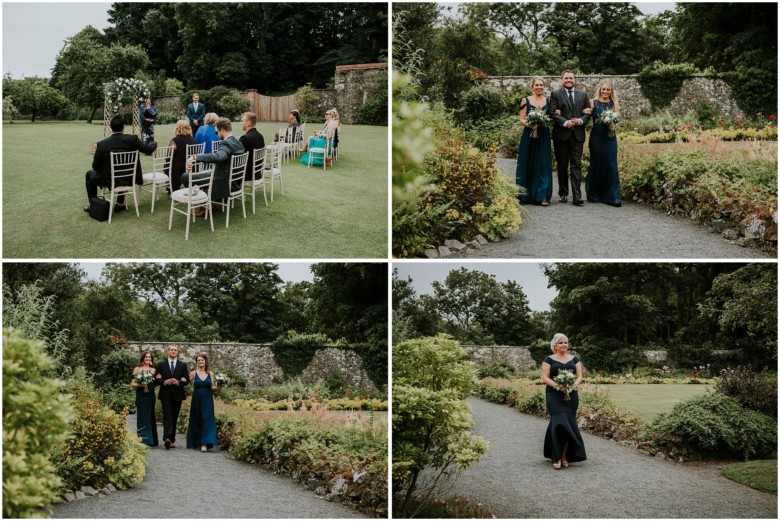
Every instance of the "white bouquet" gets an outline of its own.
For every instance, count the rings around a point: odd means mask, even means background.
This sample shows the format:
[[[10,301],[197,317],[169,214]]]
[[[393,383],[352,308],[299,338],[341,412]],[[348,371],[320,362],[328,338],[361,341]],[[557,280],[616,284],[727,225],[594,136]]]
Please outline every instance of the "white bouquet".
[[[621,122],[621,117],[619,113],[614,110],[604,110],[599,117],[599,121],[608,127],[612,127],[616,125]],[[608,130],[608,137],[613,138],[615,137],[615,130]]]
[[[147,370],[141,370],[135,375],[135,379],[138,384],[144,385],[144,393],[149,392],[149,385],[154,382],[154,372]]]
[[[530,125],[547,125],[552,121],[547,113],[547,112],[539,108],[535,108],[530,110],[526,116],[526,123]],[[538,138],[538,133],[536,128],[531,131],[531,138]]]
[[[571,370],[561,369],[558,374],[553,380],[560,387],[568,389],[565,394],[564,401],[572,400],[569,394],[576,380],[576,376]]]

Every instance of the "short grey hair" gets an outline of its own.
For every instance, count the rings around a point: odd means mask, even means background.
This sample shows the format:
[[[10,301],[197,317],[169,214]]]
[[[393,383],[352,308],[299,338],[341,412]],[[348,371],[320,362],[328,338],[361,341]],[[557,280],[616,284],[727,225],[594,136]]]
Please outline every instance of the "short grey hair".
[[[560,341],[564,339],[569,340],[567,336],[565,334],[561,333],[556,333],[553,337],[550,343],[551,349],[554,354],[555,350],[555,345]]]

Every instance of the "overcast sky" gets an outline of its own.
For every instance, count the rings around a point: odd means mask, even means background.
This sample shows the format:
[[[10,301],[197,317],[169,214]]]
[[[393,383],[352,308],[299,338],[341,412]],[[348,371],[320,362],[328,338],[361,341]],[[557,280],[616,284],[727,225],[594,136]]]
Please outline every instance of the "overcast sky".
[[[528,299],[530,308],[534,311],[549,311],[549,305],[551,301],[557,294],[556,289],[547,287],[548,280],[544,273],[540,264],[523,262],[429,262],[393,262],[393,268],[397,269],[399,278],[403,280],[411,276],[413,286],[418,294],[433,294],[432,283],[436,281],[443,282],[449,272],[464,267],[470,270],[480,271],[496,276],[496,281],[503,282],[512,280],[521,286]]]
[[[313,275],[310,270],[311,262],[300,262],[288,261],[286,262],[275,262],[279,267],[277,273],[284,282],[290,282],[313,281]],[[89,279],[97,280],[101,278],[101,273],[106,263],[98,262],[83,262],[78,264],[86,272]]]
[[[3,3],[2,10],[3,19],[2,26],[2,73],[10,72],[15,79],[24,76],[36,76],[49,77],[57,55],[62,48],[66,39],[73,36],[87,26],[91,25],[102,31],[109,26],[107,12],[111,4],[103,2],[82,2],[78,3],[60,2],[13,2]],[[661,11],[674,9],[675,3],[663,2],[643,2],[636,4],[644,14],[656,14]],[[453,12],[456,12],[458,3],[451,2],[440,4],[454,7]]]

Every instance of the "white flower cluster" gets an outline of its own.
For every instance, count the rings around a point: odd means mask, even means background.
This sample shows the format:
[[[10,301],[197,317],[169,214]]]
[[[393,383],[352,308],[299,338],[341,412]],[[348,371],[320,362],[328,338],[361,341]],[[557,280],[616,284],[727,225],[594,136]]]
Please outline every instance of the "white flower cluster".
[[[112,116],[118,113],[120,108],[128,102],[143,102],[150,95],[148,87],[144,81],[134,78],[118,78],[108,86],[106,93],[106,103],[108,106],[109,112]]]

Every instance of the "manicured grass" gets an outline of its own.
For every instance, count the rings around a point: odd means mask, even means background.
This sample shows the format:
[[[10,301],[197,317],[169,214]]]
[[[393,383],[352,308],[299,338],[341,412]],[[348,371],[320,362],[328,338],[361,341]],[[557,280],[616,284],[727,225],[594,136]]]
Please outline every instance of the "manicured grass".
[[[174,215],[173,229],[167,230],[171,202],[166,195],[158,196],[155,212],[151,214],[151,194],[142,190],[139,196],[140,219],[136,217],[134,209],[115,215],[111,224],[92,220],[82,209],[86,205],[85,172],[92,166],[91,144],[102,139],[102,121],[88,125],[83,122],[3,123],[3,249],[5,259],[52,258],[277,258],[388,258],[388,192],[387,127],[346,125],[343,129],[338,163],[325,171],[294,162],[283,164],[284,196],[276,183],[274,201],[266,207],[260,193],[256,214],[251,214],[251,198],[248,202],[247,220],[242,218],[240,208],[233,208],[229,228],[225,229],[225,213],[215,211],[213,234],[207,221],[199,220],[191,226],[189,241],[184,240],[185,221],[183,215]],[[157,125],[156,140],[163,147],[173,135],[174,125]],[[260,123],[258,129],[269,143],[282,123]],[[150,171],[152,157],[141,155],[144,172]],[[234,124],[235,136],[244,134],[238,125]],[[317,124],[306,130],[313,133]]]
[[[760,460],[736,463],[725,466],[722,470],[722,474],[727,478],[755,489],[770,493],[777,494],[777,482],[778,462],[776,458],[772,460]]]
[[[675,404],[705,393],[709,386],[690,384],[638,384],[626,385],[600,384],[596,387],[602,391],[606,391],[609,397],[615,405],[638,416],[648,423],[652,422],[659,414],[671,411]]]

